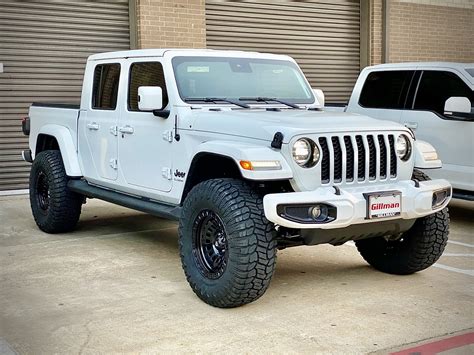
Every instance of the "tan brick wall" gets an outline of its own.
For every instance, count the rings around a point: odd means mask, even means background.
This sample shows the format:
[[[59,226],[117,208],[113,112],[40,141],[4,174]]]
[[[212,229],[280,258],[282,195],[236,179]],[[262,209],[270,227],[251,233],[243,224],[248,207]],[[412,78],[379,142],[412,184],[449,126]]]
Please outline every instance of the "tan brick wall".
[[[205,4],[204,0],[136,0],[137,26],[137,36],[138,48],[206,48],[205,18]]]
[[[450,7],[454,7],[467,8],[474,9],[474,1],[472,0],[397,0],[398,2],[413,3],[429,5],[446,6]]]
[[[373,65],[382,63],[383,59],[383,29],[382,0],[371,0],[369,6],[369,20],[370,42],[369,44],[370,48],[370,52],[369,65]]]
[[[474,9],[469,4],[462,0],[448,2],[444,1],[423,1],[419,0],[407,1],[394,1],[390,1],[389,12],[389,62],[416,61],[447,61],[474,62],[474,47],[473,43],[474,33]],[[431,4],[442,4],[442,6]]]

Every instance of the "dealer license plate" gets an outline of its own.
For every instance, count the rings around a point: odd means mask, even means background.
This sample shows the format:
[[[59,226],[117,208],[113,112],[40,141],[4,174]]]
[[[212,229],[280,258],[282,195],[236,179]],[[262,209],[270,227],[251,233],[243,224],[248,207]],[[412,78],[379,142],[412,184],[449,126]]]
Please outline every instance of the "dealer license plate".
[[[367,215],[369,219],[380,218],[384,218],[398,216],[401,214],[401,192],[397,191],[391,191],[389,192],[380,192],[367,194],[368,207],[368,211]]]

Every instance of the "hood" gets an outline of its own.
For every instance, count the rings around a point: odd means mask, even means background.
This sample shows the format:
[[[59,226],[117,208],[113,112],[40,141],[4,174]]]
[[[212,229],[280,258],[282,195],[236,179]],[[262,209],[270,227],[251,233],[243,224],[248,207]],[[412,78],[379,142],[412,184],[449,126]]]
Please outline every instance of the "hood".
[[[357,114],[319,111],[297,110],[268,111],[264,109],[252,109],[248,110],[210,111],[194,111],[191,116],[193,130],[196,130],[271,141],[276,132],[281,132],[284,136],[284,143],[288,143],[295,135],[367,131],[408,131],[405,127],[395,122],[380,120]]]

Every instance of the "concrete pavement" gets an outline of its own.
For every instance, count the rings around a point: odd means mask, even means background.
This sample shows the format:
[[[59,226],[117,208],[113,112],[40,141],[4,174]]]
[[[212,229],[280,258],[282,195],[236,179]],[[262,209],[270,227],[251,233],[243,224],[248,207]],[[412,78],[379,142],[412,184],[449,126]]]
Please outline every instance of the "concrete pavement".
[[[456,201],[451,204],[451,242],[437,266],[411,276],[392,276],[375,271],[364,262],[353,245],[298,247],[279,252],[276,272],[269,290],[260,300],[244,307],[227,310],[213,308],[200,301],[191,291],[182,272],[178,253],[176,224],[96,200],[88,201],[76,231],[70,234],[46,235],[36,228],[25,196],[0,197],[0,352],[11,350],[21,353],[65,353],[82,354],[120,352],[129,353],[186,352],[209,353],[357,353],[384,352],[404,345],[474,328],[474,236],[474,203]]]

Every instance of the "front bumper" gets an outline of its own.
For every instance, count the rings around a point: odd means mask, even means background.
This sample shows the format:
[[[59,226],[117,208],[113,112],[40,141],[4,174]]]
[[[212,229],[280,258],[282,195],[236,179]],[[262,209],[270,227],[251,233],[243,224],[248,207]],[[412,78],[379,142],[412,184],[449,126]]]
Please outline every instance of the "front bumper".
[[[436,212],[444,208],[449,202],[452,194],[451,186],[447,180],[438,179],[414,183],[412,180],[401,181],[390,183],[338,188],[332,187],[320,187],[313,191],[269,194],[265,196],[263,202],[265,215],[268,220],[280,226],[295,229],[330,229],[343,228],[357,224],[363,224],[400,219],[416,219]],[[321,223],[300,223],[286,218],[278,212],[278,205],[304,205],[321,203],[335,207],[336,211],[334,219]],[[368,204],[364,194],[396,190],[401,193],[401,210],[400,215],[381,219],[367,219]],[[433,193],[442,190],[449,190],[449,195],[443,203],[435,208],[432,207]]]

